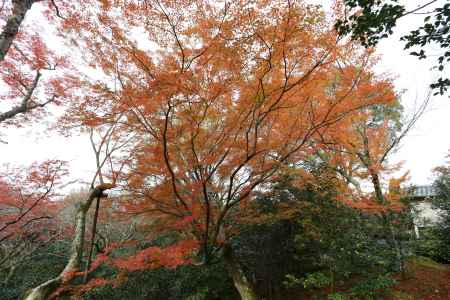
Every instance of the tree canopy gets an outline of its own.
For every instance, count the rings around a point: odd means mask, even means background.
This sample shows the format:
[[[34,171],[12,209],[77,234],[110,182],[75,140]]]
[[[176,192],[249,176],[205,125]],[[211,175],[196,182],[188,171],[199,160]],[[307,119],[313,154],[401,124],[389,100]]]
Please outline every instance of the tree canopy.
[[[390,30],[395,23],[378,28],[368,40],[361,29],[361,41],[342,38],[334,27],[335,22],[347,34],[352,27],[337,20],[341,15],[328,16],[321,7],[301,0],[220,1],[120,0],[84,1],[17,1],[8,2],[3,8],[1,20],[4,30],[0,37],[0,73],[5,92],[1,99],[11,108],[0,114],[2,126],[25,126],[22,117],[39,119],[49,103],[61,105],[65,110],[56,127],[70,134],[84,134],[89,137],[95,160],[95,168],[86,195],[75,205],[73,226],[63,222],[57,224],[57,230],[72,233],[66,243],[66,263],[55,276],[29,290],[23,297],[27,300],[41,300],[66,294],[81,295],[96,287],[123,284],[129,272],[152,272],[156,269],[170,270],[179,267],[189,271],[191,265],[214,269],[215,263],[226,269],[242,299],[258,299],[257,285],[249,275],[262,269],[249,269],[241,260],[251,265],[255,237],[273,238],[273,231],[280,227],[285,234],[292,228],[298,229],[296,240],[286,235],[288,245],[303,252],[298,232],[305,233],[308,243],[325,254],[311,258],[321,267],[337,273],[329,264],[344,245],[329,239],[338,229],[315,222],[333,216],[335,225],[360,244],[347,251],[362,251],[363,245],[376,245],[375,237],[367,243],[368,227],[349,228],[349,219],[361,224],[381,224],[376,231],[396,255],[395,262],[400,263],[402,255],[397,232],[400,226],[392,220],[403,209],[401,184],[407,177],[394,178],[391,173],[399,167],[391,165],[387,158],[422,111],[410,123],[402,124],[402,107],[391,77],[374,71],[378,60],[371,48],[386,30]],[[11,172],[0,176],[0,189],[6,196],[0,199],[0,205],[15,207],[22,200],[22,207],[0,215],[0,243],[10,237],[13,228],[20,235],[31,221],[45,219],[58,220],[52,208],[67,204],[57,197],[61,176],[66,175],[63,161],[49,161],[17,176],[10,180]],[[39,30],[26,23],[29,10],[38,7],[43,14],[41,21],[51,23],[67,51],[50,50]],[[380,264],[369,262],[368,254],[345,256],[375,270]],[[266,255],[279,259],[284,255],[275,255],[269,246]],[[370,191],[361,189],[362,182],[371,182]],[[120,222],[133,233],[121,234]],[[294,216],[305,216],[305,223],[293,221]],[[365,3],[348,1],[352,8]],[[316,233],[328,240],[318,242]],[[42,228],[36,225],[32,229],[40,233]],[[45,230],[44,238],[52,238]]]

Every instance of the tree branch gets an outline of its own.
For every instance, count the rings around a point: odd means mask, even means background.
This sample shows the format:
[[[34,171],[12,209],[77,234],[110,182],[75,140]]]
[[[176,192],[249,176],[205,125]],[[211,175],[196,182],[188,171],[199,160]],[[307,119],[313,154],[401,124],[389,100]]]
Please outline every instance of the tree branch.
[[[37,0],[12,0],[13,6],[12,13],[7,20],[5,25],[0,35],[0,62],[3,61],[13,42],[19,30],[19,28],[25,17],[27,12],[31,7]]]
[[[37,86],[42,74],[38,71],[37,71],[34,79],[30,87],[27,88],[27,91],[19,106],[14,107],[8,111],[0,113],[0,122],[6,121],[6,120],[14,118],[18,114],[26,113],[37,108],[41,108],[54,101],[58,97],[55,95],[46,101],[42,103],[32,103],[31,99]]]

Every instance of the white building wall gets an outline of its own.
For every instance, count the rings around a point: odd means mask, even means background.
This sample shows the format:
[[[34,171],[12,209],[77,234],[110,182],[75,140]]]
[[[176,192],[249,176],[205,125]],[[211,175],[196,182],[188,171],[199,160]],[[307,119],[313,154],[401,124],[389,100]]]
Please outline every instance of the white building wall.
[[[441,211],[433,207],[431,203],[427,199],[413,204],[412,205],[414,227],[416,238],[420,238],[419,228],[426,227],[434,226],[440,221],[441,217],[440,218]]]

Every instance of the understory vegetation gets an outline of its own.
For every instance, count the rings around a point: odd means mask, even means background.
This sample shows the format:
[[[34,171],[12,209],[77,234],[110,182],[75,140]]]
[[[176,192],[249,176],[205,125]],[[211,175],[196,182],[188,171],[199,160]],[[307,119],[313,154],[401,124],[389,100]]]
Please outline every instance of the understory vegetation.
[[[258,299],[347,299],[351,300],[386,299],[411,299],[398,296],[408,294],[403,285],[420,284],[414,280],[426,280],[422,276],[439,276],[433,272],[441,272],[440,279],[432,284],[440,284],[450,277],[450,268],[436,263],[430,259],[416,258],[416,254],[424,255],[444,263],[448,263],[446,251],[437,252],[447,241],[425,235],[420,240],[416,240],[411,229],[412,221],[408,213],[391,213],[393,218],[403,222],[397,222],[395,228],[399,242],[403,245],[403,270],[399,269],[395,254],[384,235],[382,218],[379,214],[369,213],[336,202],[337,192],[333,186],[317,186],[309,185],[298,188],[292,184],[292,178],[285,177],[269,191],[259,194],[252,206],[252,216],[241,221],[238,235],[232,239],[232,247],[245,272],[258,294]],[[163,267],[124,273],[112,265],[102,265],[92,272],[92,277],[111,281],[97,285],[87,284],[87,288],[79,289],[77,285],[82,284],[82,280],[74,281],[72,287],[60,293],[61,300],[76,296],[88,299],[239,299],[224,262],[212,261],[207,265],[182,265],[171,268]],[[28,289],[54,276],[64,267],[70,241],[64,238],[50,243],[29,263],[18,266],[11,274],[2,273],[1,280],[2,300],[12,300],[22,296]],[[150,246],[147,242],[137,242],[117,250],[116,257],[128,256]],[[167,232],[164,237],[160,237],[152,242],[152,246],[170,245],[177,236],[175,232]],[[134,237],[143,236],[157,225],[149,225],[141,228],[135,228]],[[109,239],[117,238],[120,226],[118,221],[117,228],[109,229]],[[104,238],[103,234],[110,225],[99,223],[99,234]],[[450,291],[445,285],[438,290],[443,296]],[[420,291],[425,298],[427,286],[423,285]],[[106,250],[99,244],[97,256]],[[438,231],[438,227],[429,229],[433,232]],[[70,197],[78,197],[79,192]]]

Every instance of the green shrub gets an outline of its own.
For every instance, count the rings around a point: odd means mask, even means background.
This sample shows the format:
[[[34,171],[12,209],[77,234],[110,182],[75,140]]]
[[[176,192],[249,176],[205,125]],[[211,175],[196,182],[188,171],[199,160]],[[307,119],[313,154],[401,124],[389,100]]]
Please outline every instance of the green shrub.
[[[350,290],[353,299],[364,300],[373,300],[380,299],[379,296],[389,290],[392,286],[396,284],[396,280],[392,278],[389,274],[383,274],[385,275],[380,275],[376,277],[368,279],[358,284]]]
[[[217,299],[236,299],[236,293],[232,283],[222,263],[209,266],[181,266],[175,269],[162,268],[158,269],[135,272],[129,274],[128,279],[122,286],[114,287],[108,285],[95,288],[88,292],[83,298],[87,300],[100,300],[104,299],[113,300],[131,299],[136,300],[157,299],[174,300],[185,299],[194,300]]]
[[[427,228],[421,232],[421,239],[417,240],[415,247],[415,251],[417,255],[427,257],[441,263],[450,263],[450,246],[440,235],[439,229],[435,228]]]
[[[307,275],[305,279],[303,281],[303,287],[306,288],[320,288],[328,286],[332,283],[332,279],[328,276],[325,274],[321,272],[315,272]]]
[[[329,294],[328,296],[328,300],[351,300],[350,298],[346,296],[339,293],[332,293],[334,294]]]
[[[65,243],[55,242],[39,250],[41,254],[36,255],[30,260],[18,266],[14,274],[6,284],[4,281],[6,273],[0,273],[0,300],[12,300],[21,299],[21,297],[27,290],[36,286],[56,276],[63,269],[66,262],[66,257],[65,255],[67,247]]]

